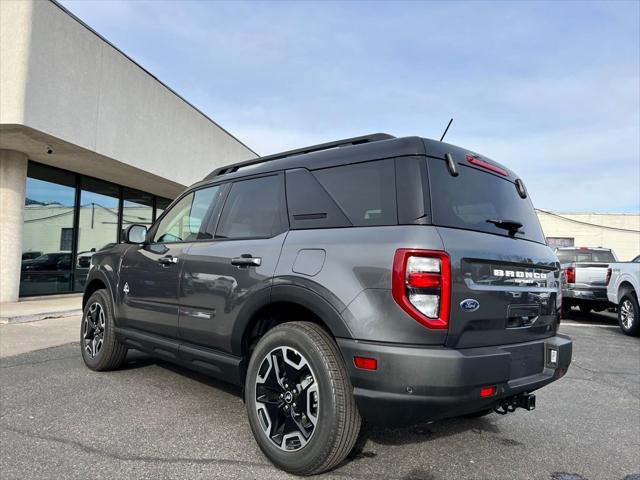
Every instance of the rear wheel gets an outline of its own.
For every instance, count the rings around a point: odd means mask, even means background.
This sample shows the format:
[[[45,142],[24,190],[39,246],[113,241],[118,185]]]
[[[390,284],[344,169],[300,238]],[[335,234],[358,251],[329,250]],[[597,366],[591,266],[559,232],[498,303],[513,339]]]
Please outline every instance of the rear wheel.
[[[112,305],[109,295],[105,289],[94,292],[87,302],[83,312],[81,328],[80,346],[84,362],[91,370],[102,371],[115,369],[121,366],[125,359],[127,351],[127,347],[116,339]]]
[[[355,444],[360,429],[361,421],[355,402],[349,377],[335,342],[320,326],[305,322],[293,322],[280,325],[266,333],[255,347],[249,363],[245,387],[247,411],[251,428],[258,444],[265,455],[278,467],[288,472],[300,475],[313,475],[332,469],[345,459]]]
[[[638,301],[634,292],[630,291],[626,291],[621,298],[618,307],[618,318],[619,326],[625,334],[632,336],[640,336],[640,325]]]

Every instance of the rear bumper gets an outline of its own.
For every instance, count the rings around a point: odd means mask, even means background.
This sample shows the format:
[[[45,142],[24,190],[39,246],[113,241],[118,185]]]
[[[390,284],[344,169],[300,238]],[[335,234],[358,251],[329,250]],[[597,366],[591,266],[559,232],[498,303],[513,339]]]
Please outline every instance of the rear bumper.
[[[563,299],[568,299],[577,301],[573,303],[584,302],[609,302],[607,294],[607,287],[575,287],[573,288],[563,288],[562,293]]]
[[[354,387],[354,393],[361,415],[373,423],[388,425],[400,425],[457,416],[497,406],[499,400],[523,392],[531,392],[561,377],[568,370],[572,354],[572,342],[568,336],[557,335],[546,339],[519,344],[455,350],[443,347],[422,347],[402,345],[377,344],[345,339],[337,339]],[[377,358],[378,366],[376,371],[357,369],[353,361],[354,356]],[[497,394],[489,398],[480,398],[480,389],[486,386],[497,386]],[[552,349],[558,351],[557,365],[550,365],[548,361]]]

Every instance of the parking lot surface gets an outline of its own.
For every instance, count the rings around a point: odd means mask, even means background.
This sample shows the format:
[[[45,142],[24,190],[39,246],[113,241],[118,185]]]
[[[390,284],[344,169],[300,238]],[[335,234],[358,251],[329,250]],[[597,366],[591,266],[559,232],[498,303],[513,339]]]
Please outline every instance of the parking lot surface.
[[[257,478],[264,479],[287,478],[261,455],[248,426],[240,389],[131,351],[127,367],[115,372],[94,373],[83,365],[77,343],[2,358],[1,364],[0,475],[2,479],[45,478],[151,478]],[[341,467],[321,478],[456,479],[552,479],[557,480],[640,479],[640,339],[625,336],[616,326],[613,314],[576,315],[560,329],[574,339],[574,361],[565,378],[537,392],[537,410],[501,416],[494,414],[478,419],[454,419],[400,429],[382,429],[365,426],[356,450]]]

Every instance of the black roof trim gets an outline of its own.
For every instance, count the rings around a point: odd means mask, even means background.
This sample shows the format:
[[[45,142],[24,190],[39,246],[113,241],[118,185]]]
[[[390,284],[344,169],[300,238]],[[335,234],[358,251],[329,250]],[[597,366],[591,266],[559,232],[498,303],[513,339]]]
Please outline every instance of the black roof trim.
[[[218,176],[238,171],[241,168],[275,160],[336,148],[347,146],[352,146],[397,138],[385,133],[376,133],[372,134],[345,139],[314,145],[257,158],[221,167],[213,171],[203,179],[206,180],[211,180]]]

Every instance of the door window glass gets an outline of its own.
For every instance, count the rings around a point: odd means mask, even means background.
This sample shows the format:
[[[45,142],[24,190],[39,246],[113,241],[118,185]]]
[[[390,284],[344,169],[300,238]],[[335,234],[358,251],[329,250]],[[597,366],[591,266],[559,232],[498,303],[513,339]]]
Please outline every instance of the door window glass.
[[[213,207],[214,203],[217,199],[220,188],[220,186],[214,186],[192,192],[185,196],[175,204],[169,212],[164,216],[159,225],[154,237],[154,242],[167,242],[190,241],[209,239],[213,237],[212,233],[206,231],[206,219],[209,219],[207,214]]]
[[[273,236],[278,233],[281,228],[280,208],[283,195],[282,180],[278,175],[242,181],[233,183],[224,207],[216,234],[217,238],[261,238]]]

